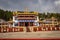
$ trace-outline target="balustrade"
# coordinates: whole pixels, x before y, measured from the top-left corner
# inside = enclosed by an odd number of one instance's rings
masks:
[[[32,32],[43,31],[60,31],[60,27],[28,27],[31,33]],[[3,32],[26,32],[27,31],[26,27],[13,27],[3,28],[4,27],[0,28],[0,33]]]

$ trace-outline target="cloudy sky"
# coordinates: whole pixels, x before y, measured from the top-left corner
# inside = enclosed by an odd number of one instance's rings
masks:
[[[0,0],[0,9],[9,10],[16,11],[17,10],[22,11],[23,10],[24,12],[25,8],[28,8],[29,11],[33,11],[44,12],[60,12],[60,0]]]

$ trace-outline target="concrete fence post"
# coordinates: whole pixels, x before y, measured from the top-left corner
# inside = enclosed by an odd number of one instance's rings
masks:
[[[23,32],[26,32],[26,27],[23,27]]]
[[[12,28],[12,29],[14,33],[14,28]]]
[[[48,28],[46,26],[46,31],[48,31]]]
[[[51,32],[52,31],[52,27],[50,27]]]
[[[54,26],[55,30],[57,30],[56,26],[55,28]]]
[[[59,29],[60,31],[60,26]]]

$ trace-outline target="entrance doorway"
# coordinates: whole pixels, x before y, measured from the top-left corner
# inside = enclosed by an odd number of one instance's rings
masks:
[[[26,32],[30,32],[30,30],[28,26],[29,26],[29,22],[25,22],[26,30]]]
[[[29,26],[28,22],[25,22],[25,26],[28,27]]]

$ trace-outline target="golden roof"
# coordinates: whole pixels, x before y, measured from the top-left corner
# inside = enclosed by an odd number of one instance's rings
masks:
[[[16,15],[21,14],[31,14],[38,15],[38,12],[33,11],[35,12],[31,11],[33,12],[23,11],[17,11],[12,13]]]

